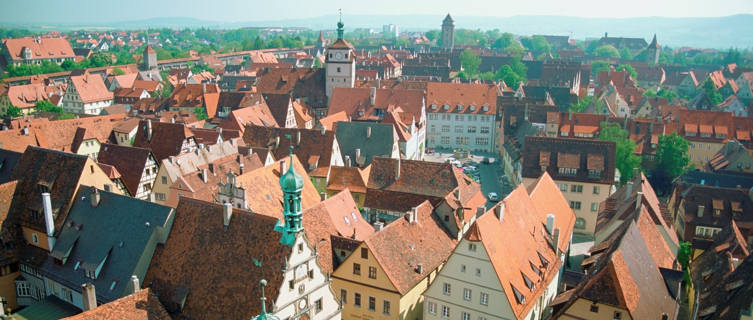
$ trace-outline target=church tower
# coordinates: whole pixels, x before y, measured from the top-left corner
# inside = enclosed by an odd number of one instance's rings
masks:
[[[447,50],[452,50],[454,46],[454,26],[455,28],[454,22],[449,13],[448,13],[443,21],[442,26],[442,33],[441,37],[442,41],[442,48],[449,49]]]
[[[284,222],[278,222],[274,230],[281,232],[282,236],[279,242],[291,246],[295,243],[296,235],[304,230],[302,224],[302,214],[301,195],[304,184],[303,178],[295,172],[293,164],[293,147],[290,146],[289,168],[286,173],[282,174],[279,181],[283,192]]]
[[[344,30],[344,25],[341,18],[337,25],[338,38],[333,44],[329,46],[326,52],[326,96],[330,98],[335,87],[344,87],[353,88],[355,84],[355,78],[356,62],[354,54],[354,47],[343,38]]]
[[[657,41],[656,34],[654,34],[653,38],[646,50],[646,61],[650,64],[657,64],[659,59],[659,47]]]
[[[149,45],[147,45],[143,53],[142,60],[143,60],[142,65],[142,69],[145,70],[149,70],[156,69],[157,67],[157,55],[155,50]]]

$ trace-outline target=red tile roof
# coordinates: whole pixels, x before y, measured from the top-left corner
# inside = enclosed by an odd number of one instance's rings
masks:
[[[133,320],[142,320],[146,319],[153,320],[170,320],[172,319],[153,292],[148,287],[135,293],[110,302],[93,309],[68,318],[64,318],[64,320],[101,320],[110,319]]]
[[[168,106],[172,108],[188,108],[192,112],[194,107],[199,106],[205,107],[208,117],[212,118],[216,115],[219,98],[220,90],[217,84],[180,84],[175,87],[171,96],[168,100]]]
[[[497,98],[500,94],[498,87],[494,85],[478,84],[446,83],[429,82],[427,86],[426,103],[428,112],[461,113],[495,115],[497,111]]]
[[[23,48],[30,48],[32,55],[32,59],[48,59],[73,58],[75,55],[71,46],[68,41],[62,38],[39,38],[23,37],[25,38],[5,39],[3,40],[3,44],[5,45],[12,60],[17,61],[24,61]]]
[[[33,108],[37,102],[42,101],[49,100],[43,84],[39,83],[33,84],[12,86],[7,89],[7,94],[11,104],[19,108]]]
[[[134,147],[122,146],[114,144],[103,144],[100,149],[97,160],[101,163],[111,165],[115,167],[121,175],[124,184],[130,194],[135,195],[137,194],[144,170],[149,159],[156,160],[149,149]]]
[[[113,93],[108,90],[102,78],[98,75],[86,73],[84,75],[78,76],[71,76],[70,81],[73,86],[80,97],[83,103],[88,103],[114,99],[113,98]]]

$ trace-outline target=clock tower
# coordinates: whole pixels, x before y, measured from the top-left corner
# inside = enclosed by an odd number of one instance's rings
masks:
[[[338,37],[336,41],[327,48],[326,55],[326,94],[329,99],[335,87],[346,87],[350,88],[354,87],[355,81],[355,75],[356,63],[354,53],[354,48],[350,43],[343,39],[344,25],[341,20],[337,24]]]

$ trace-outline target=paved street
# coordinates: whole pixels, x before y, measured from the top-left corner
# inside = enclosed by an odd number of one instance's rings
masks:
[[[512,189],[512,188],[503,177],[503,171],[498,162],[498,157],[493,154],[473,154],[468,158],[473,161],[475,166],[478,167],[478,171],[482,192],[486,197],[491,192],[496,192],[502,200]],[[434,153],[425,155],[423,160],[434,162],[444,162],[449,157],[453,156],[453,154],[449,152],[436,152]],[[486,164],[482,162],[485,157],[495,157],[495,163]],[[497,202],[488,201],[486,205],[487,208]],[[467,160],[460,160],[463,162],[468,161]]]

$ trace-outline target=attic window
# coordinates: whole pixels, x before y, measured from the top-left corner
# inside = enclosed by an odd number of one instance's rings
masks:
[[[347,216],[345,216],[344,219],[347,225],[350,225],[350,222]]]
[[[521,274],[526,285],[529,289],[529,290],[533,291],[535,288],[535,283],[528,278],[525,274],[521,273]]]
[[[462,104],[458,104],[460,105],[457,105],[457,111],[461,111],[463,109],[463,105]]]
[[[433,104],[432,103],[431,108],[432,110],[436,110],[437,109],[437,105]]]
[[[470,111],[475,111],[476,107],[475,105],[471,105],[470,107]]]
[[[520,304],[524,304],[525,302],[525,296],[512,285],[511,286],[511,287],[514,293],[516,301]]]
[[[81,261],[79,260],[80,261],[76,261],[76,262],[73,269],[74,269],[74,271],[78,270],[78,269],[80,265]]]
[[[115,280],[113,280],[109,288],[110,291],[112,291],[115,287],[117,285],[118,281],[116,278]]]
[[[534,263],[529,261],[530,266],[533,271],[541,278],[542,277],[542,273],[540,269],[533,264]]]
[[[357,222],[358,220],[357,215],[353,212],[351,212],[351,215],[354,222]]]
[[[450,106],[446,104],[443,106],[444,111],[445,110],[449,110]]]
[[[541,262],[544,267],[544,268],[548,268],[549,262],[547,259],[545,259],[541,253],[537,251],[537,253]]]
[[[489,107],[487,106],[483,106],[482,108],[482,112],[483,111],[485,112],[489,110]]]

